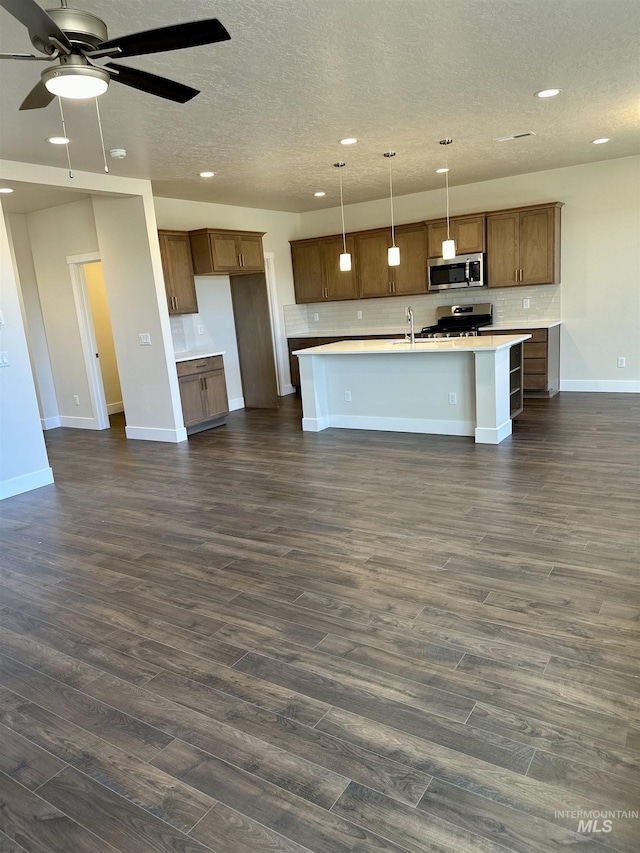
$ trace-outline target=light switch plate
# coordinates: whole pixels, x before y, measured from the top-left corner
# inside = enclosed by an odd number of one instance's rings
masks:
[[[139,344],[142,346],[150,346],[151,342],[150,333],[139,333]]]

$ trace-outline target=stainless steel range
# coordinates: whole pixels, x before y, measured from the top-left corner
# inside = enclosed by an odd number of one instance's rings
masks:
[[[472,305],[459,305],[441,306],[436,309],[436,315],[437,323],[431,326],[423,327],[421,331],[421,338],[445,338],[477,335],[478,329],[484,326],[492,324],[493,320],[493,307],[491,303],[480,303]]]

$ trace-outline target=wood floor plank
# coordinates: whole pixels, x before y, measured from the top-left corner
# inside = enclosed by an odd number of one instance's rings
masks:
[[[0,810],[0,831],[13,841],[26,843],[29,853],[113,853],[115,849],[96,835],[72,819],[64,812],[22,786],[0,773],[0,801],[3,806]],[[17,850],[24,849],[18,844]]]
[[[22,697],[83,728],[98,735],[118,747],[147,760],[168,744],[173,739],[141,721],[122,713],[86,694],[14,661],[5,659],[0,661],[0,684]]]
[[[146,762],[115,747],[101,738],[24,699],[16,709],[0,712],[1,722],[30,743],[33,749],[47,750],[46,755],[58,764],[56,772],[68,763],[86,775],[129,800],[136,805],[184,832],[188,832],[214,804],[213,800],[174,779]],[[47,779],[41,779],[40,785]]]
[[[553,656],[545,670],[545,674],[553,678],[564,679],[611,692],[640,698],[640,666],[638,674],[625,674]]]
[[[164,822],[131,804],[126,800],[69,766],[39,789],[39,795],[48,802],[70,816],[80,824],[91,829],[121,853],[207,853],[207,848]]]
[[[371,827],[412,853],[422,853],[426,850],[442,853],[504,853],[511,849],[495,843],[452,823],[448,823],[435,815],[418,810],[413,810],[355,783],[351,783],[349,787],[332,808],[332,812],[361,826]]]
[[[378,697],[372,692],[367,692],[357,687],[346,687],[333,679],[300,669],[257,654],[250,653],[233,667],[283,686],[297,684],[307,693],[324,702],[391,726],[470,755],[483,758],[503,767],[507,767],[525,773],[534,750],[512,740],[493,735],[487,737],[484,732],[393,701]]]
[[[235,768],[186,744],[176,741],[154,760],[154,764],[195,787],[227,806],[240,811],[248,817],[272,830],[276,830],[290,840],[317,853],[404,853],[403,848],[378,836],[369,830],[358,826],[255,777],[250,774]]]
[[[330,767],[342,776],[359,781],[396,799],[416,805],[430,781],[430,776],[333,737],[296,721],[229,697],[223,703],[219,693],[197,682],[164,672],[146,685],[145,689],[200,712],[216,720],[227,721],[237,729],[324,767]]]
[[[194,829],[191,835],[217,851],[228,853],[309,853],[309,848],[302,846],[271,829],[218,802]]]
[[[582,836],[546,821],[520,813],[515,817],[512,810],[491,800],[438,780],[434,780],[418,805],[418,809],[426,814],[463,828],[501,846],[523,853],[538,853],[542,850],[552,850],[567,847],[574,851],[597,851],[599,845]]]
[[[110,701],[120,710],[150,722],[159,730],[175,738],[179,738],[224,761],[251,773],[299,796],[328,808],[346,786],[348,779],[333,771],[299,757],[285,749],[272,745],[229,724],[218,721],[213,725],[210,717],[188,707],[163,698],[149,690],[139,688],[105,675],[90,686],[91,695]],[[225,695],[211,693],[212,699],[228,709],[230,703]],[[233,723],[233,712],[229,723]]]
[[[34,790],[58,772],[65,766],[64,762],[59,760],[52,755],[4,725],[0,725],[0,771],[15,780],[28,789]]]

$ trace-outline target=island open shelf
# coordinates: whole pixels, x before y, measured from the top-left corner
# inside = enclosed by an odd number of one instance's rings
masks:
[[[303,412],[302,426],[304,431],[320,431],[330,427],[468,436],[474,436],[477,443],[498,444],[512,432],[512,418],[522,410],[522,343],[530,337],[526,334],[417,340],[414,344],[400,340],[347,340],[296,351],[299,358]]]

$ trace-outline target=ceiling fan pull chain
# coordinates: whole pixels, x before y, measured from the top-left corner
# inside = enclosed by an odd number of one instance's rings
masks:
[[[62,98],[58,95],[58,101],[60,110],[62,126],[62,136],[65,137],[67,136],[66,131],[66,127],[62,103]],[[69,143],[64,146],[66,149],[69,171],[69,176],[72,180],[74,178],[74,174],[72,168],[69,147]]]
[[[102,149],[103,156],[104,168],[105,173],[109,173],[109,170],[106,158],[106,154],[103,135],[100,113],[98,102],[98,98],[95,98],[95,103],[99,130]]]

